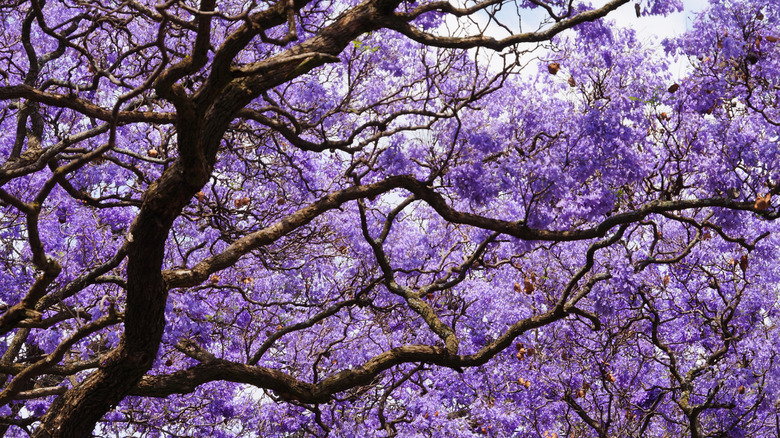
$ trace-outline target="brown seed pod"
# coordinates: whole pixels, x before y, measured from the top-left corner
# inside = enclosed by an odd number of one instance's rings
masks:
[[[522,343],[518,343],[517,345],[516,343],[517,351],[516,356],[518,360],[523,361],[527,352],[527,350]]]
[[[524,292],[529,295],[532,294],[535,288],[532,282],[529,278],[525,278],[524,281]]]
[[[556,62],[548,64],[548,72],[551,74],[556,75],[557,73],[560,69],[560,64]]]
[[[574,77],[572,76],[570,76],[567,82],[570,87],[576,87],[577,83]]]
[[[522,287],[520,283],[519,282],[515,282],[514,285],[514,290],[516,293],[520,293],[522,291]]]
[[[671,93],[675,93],[679,88],[680,87],[679,84],[675,84],[677,83],[673,84],[668,88],[668,92]]]
[[[778,38],[774,36],[768,35],[763,37],[768,41],[773,43],[778,41]]]
[[[147,155],[150,157],[154,158],[158,156],[159,154],[157,150],[153,148],[151,148],[147,151]]]
[[[740,267],[744,274],[746,271],[748,267],[748,260],[747,255],[743,255],[740,259],[739,264]]]
[[[771,206],[770,202],[771,198],[771,193],[767,193],[766,195],[758,197],[755,202],[753,207],[757,210],[761,211],[766,210]]]

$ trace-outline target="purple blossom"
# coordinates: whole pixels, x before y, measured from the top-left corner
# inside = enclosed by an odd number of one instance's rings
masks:
[[[1,6],[0,83],[0,362],[0,423],[10,425],[7,436],[266,436],[559,436],[775,436],[779,392],[777,271],[780,152],[778,2],[712,0],[684,35],[663,41],[663,52],[611,20],[613,12],[563,0],[459,5],[341,0],[290,5],[223,2],[201,13],[176,2],[150,8],[123,2],[98,8],[56,3]],[[682,8],[678,1],[641,0],[642,15],[668,15]],[[538,32],[526,22],[528,12],[545,17]],[[539,42],[531,65],[518,53],[534,48],[524,41]]]

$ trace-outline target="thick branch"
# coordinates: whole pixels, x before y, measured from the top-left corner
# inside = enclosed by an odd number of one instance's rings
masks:
[[[13,86],[0,87],[0,100],[18,99],[22,98],[52,106],[71,109],[89,117],[105,121],[112,121],[112,111],[101,107],[74,96],[68,96],[42,91],[27,85],[17,85]],[[160,124],[171,124],[175,122],[177,116],[172,113],[160,113],[149,111],[119,111],[117,121],[121,123],[129,123],[140,122]]]
[[[521,221],[512,222],[459,211],[450,207],[442,196],[432,188],[410,176],[396,176],[373,184],[356,186],[332,193],[286,217],[277,223],[239,239],[221,253],[202,261],[192,268],[168,271],[163,274],[168,287],[192,287],[205,281],[210,274],[231,266],[244,255],[255,249],[272,243],[293,230],[307,224],[316,217],[325,212],[339,207],[345,203],[357,199],[374,197],[397,188],[403,188],[411,192],[434,208],[441,217],[450,222],[474,226],[526,240],[563,241],[585,240],[602,237],[616,226],[637,222],[654,213],[661,213],[669,211],[708,207],[723,207],[745,210],[753,210],[753,202],[737,202],[727,198],[712,198],[674,201],[653,201],[630,212],[621,213],[607,218],[591,228],[557,231],[535,229],[527,226]]]

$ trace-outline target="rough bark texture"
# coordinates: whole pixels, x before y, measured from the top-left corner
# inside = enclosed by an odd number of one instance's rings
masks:
[[[366,2],[343,16],[321,35],[283,53],[277,67],[263,75],[235,80],[220,87],[223,78],[218,78],[212,92],[193,101],[182,95],[181,86],[173,85],[162,91],[170,96],[179,110],[178,129],[178,146],[181,158],[148,189],[140,212],[133,224],[128,238],[127,297],[123,337],[120,345],[86,380],[63,395],[45,415],[33,437],[81,437],[90,435],[99,419],[122,399],[129,394],[153,363],[165,328],[165,309],[168,287],[163,280],[162,265],[166,240],[173,222],[183,208],[208,180],[222,136],[237,112],[264,91],[321,65],[315,62],[302,67],[300,62],[284,62],[284,58],[307,53],[325,53],[336,55],[358,35],[374,29],[378,12],[373,2]],[[386,11],[397,5],[397,1],[389,4],[378,3]],[[168,87],[158,83],[158,89]]]
[[[456,369],[485,363],[512,343],[521,333],[563,318],[575,311],[564,298],[550,311],[524,320],[510,327],[505,334],[472,355],[457,355],[457,346],[448,350],[439,346],[413,345],[390,349],[359,366],[325,378],[316,383],[302,382],[278,370],[224,361],[195,352],[202,364],[169,375],[145,376],[155,360],[165,328],[166,302],[170,288],[195,286],[206,281],[210,274],[230,266],[253,249],[266,245],[307,224],[326,211],[338,208],[348,201],[373,197],[399,187],[407,190],[434,209],[443,219],[525,239],[563,241],[605,237],[614,227],[641,220],[649,214],[703,206],[725,206],[736,209],[753,209],[752,204],[722,199],[652,203],[626,214],[613,216],[594,228],[569,231],[550,231],[531,229],[524,223],[497,220],[455,210],[427,184],[407,175],[337,191],[288,216],[283,221],[236,240],[227,250],[188,269],[163,271],[166,243],[175,219],[209,180],[227,127],[248,104],[269,90],[335,59],[358,36],[382,28],[391,28],[415,40],[434,46],[467,48],[484,47],[499,49],[522,42],[542,41],[577,24],[601,18],[628,0],[615,0],[599,9],[567,18],[543,32],[517,35],[500,41],[482,36],[473,38],[439,38],[420,32],[408,23],[415,18],[394,12],[401,0],[367,0],[341,15],[317,35],[272,57],[241,68],[232,67],[233,59],[260,33],[281,24],[309,1],[280,2],[251,16],[215,50],[213,64],[200,90],[189,96],[180,80],[205,67],[211,33],[210,21],[217,2],[204,0],[200,6],[204,14],[192,23],[178,23],[198,34],[191,55],[149,79],[149,87],[175,107],[175,113],[145,111],[107,110],[77,97],[41,91],[29,85],[0,87],[0,99],[25,99],[46,105],[69,109],[88,117],[107,122],[103,132],[120,124],[138,122],[176,125],[178,158],[145,192],[139,212],[126,237],[127,243],[114,258],[92,274],[93,278],[117,266],[126,254],[127,266],[124,333],[118,347],[106,355],[86,379],[59,397],[42,419],[33,437],[89,437],[102,416],[128,395],[156,397],[192,392],[201,383],[217,380],[247,383],[278,392],[282,397],[312,403],[325,402],[336,393],[371,382],[381,372],[399,364],[413,362],[431,363]],[[52,298],[43,296],[44,289],[60,272],[52,267],[41,280],[46,282],[30,301],[14,307],[0,318],[0,333],[9,333],[23,320],[36,317],[32,310],[39,300],[49,304],[69,297],[67,290]],[[0,168],[0,186],[15,176],[43,169],[47,158],[70,145],[70,137],[56,148],[30,160],[10,163]],[[420,313],[433,313],[420,297],[408,298],[422,309]],[[442,10],[457,14],[474,13],[442,5]],[[0,362],[11,374],[22,371]],[[37,262],[45,265],[42,249]],[[36,3],[37,14],[42,15],[42,6]]]
[[[33,436],[38,437],[77,437],[90,436],[98,420],[129,393],[136,383],[152,365],[157,353],[165,325],[165,307],[168,291],[163,281],[161,270],[165,242],[171,225],[178,213],[200,187],[191,187],[184,182],[184,169],[176,165],[168,169],[158,182],[148,191],[142,210],[133,225],[129,241],[127,275],[127,301],[124,326],[125,332],[119,347],[113,351],[85,381],[62,396],[43,418],[41,425]]]

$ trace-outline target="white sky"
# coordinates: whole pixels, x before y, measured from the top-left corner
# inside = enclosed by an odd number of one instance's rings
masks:
[[[640,40],[647,44],[651,44],[655,36],[659,38],[655,40],[657,45],[664,38],[680,35],[689,29],[694,18],[699,13],[709,4],[708,0],[683,0],[685,11],[664,17],[660,16],[643,16],[637,19],[633,2],[625,5],[612,13],[607,18],[613,20],[619,25],[634,28]],[[680,59],[670,66],[676,79],[684,76],[688,65],[684,59]]]
[[[637,18],[635,12],[634,2],[629,2],[607,16],[605,19],[615,21],[619,26],[634,27],[641,38],[648,38],[653,35],[664,37],[678,35],[686,30],[690,24],[694,15],[704,9],[708,3],[708,0],[683,0],[685,11],[665,17],[661,16],[644,16]],[[540,9],[533,11],[522,11],[522,28],[520,24],[516,12],[510,6],[501,11],[498,15],[504,25],[508,26],[513,32],[524,31],[532,31],[536,29],[540,19],[545,18],[546,14]],[[505,29],[500,29],[496,26],[492,26],[485,32],[497,38],[506,36],[510,33]],[[593,5],[597,7],[603,5],[607,0],[596,0]],[[456,5],[462,3],[455,0]],[[479,17],[474,17],[483,22]]]
[[[660,51],[660,41],[664,38],[679,35],[686,31],[690,26],[696,14],[702,11],[708,4],[710,0],[683,0],[685,11],[665,16],[646,16],[636,17],[635,2],[629,2],[607,16],[606,20],[612,21],[622,27],[630,27],[635,29],[640,40],[647,45],[656,45]],[[502,29],[494,24],[480,30],[495,38],[502,38],[509,35],[509,31],[516,32],[529,32],[537,29],[541,19],[546,18],[546,14],[540,9],[536,11],[523,11],[519,18],[516,11],[510,8],[505,8],[497,15],[504,25],[510,27]],[[681,59],[671,67],[677,72],[672,72],[678,77],[684,76],[686,65]],[[458,27],[452,17],[448,17],[449,31]],[[479,27],[483,27],[488,18],[476,16]],[[604,4],[607,0],[593,0],[593,5],[597,7]],[[494,61],[499,62],[490,56],[490,51],[482,53]],[[476,29],[472,28],[465,33],[474,33]],[[455,0],[455,4],[459,4],[465,0]],[[445,29],[444,33],[449,33]]]
[[[634,27],[642,39],[646,36],[655,35],[662,37],[678,35],[685,31],[690,25],[695,14],[703,10],[708,5],[708,0],[683,0],[685,8],[684,12],[671,15],[667,17],[659,16],[654,16],[650,17],[644,16],[637,18],[635,14],[634,2],[627,4],[610,14],[607,18],[614,20],[621,26]]]

